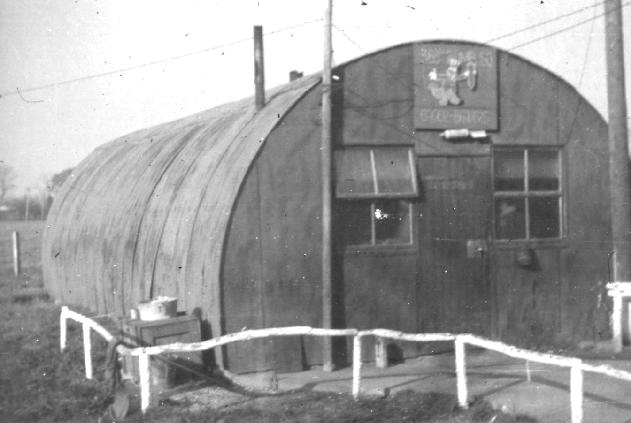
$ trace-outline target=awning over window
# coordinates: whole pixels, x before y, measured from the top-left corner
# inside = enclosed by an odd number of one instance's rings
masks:
[[[336,197],[343,198],[405,197],[409,197],[418,195],[417,183],[413,152],[408,148],[381,147],[383,148],[352,148],[336,151],[334,156],[335,176],[335,189]]]

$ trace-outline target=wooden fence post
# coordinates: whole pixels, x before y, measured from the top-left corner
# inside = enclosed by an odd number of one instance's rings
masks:
[[[20,244],[19,232],[14,231],[12,235],[13,245],[13,263],[14,273],[15,277],[19,277],[21,270]]]
[[[141,412],[145,414],[151,402],[150,370],[150,359],[149,355],[143,352],[138,357],[139,379],[140,386],[141,406]]]
[[[354,335],[353,344],[353,371],[352,390],[352,394],[354,399],[358,399],[360,392],[361,375],[362,359],[362,350],[361,352],[362,344],[362,338],[360,334]]]
[[[455,366],[457,382],[457,394],[459,406],[464,409],[468,409],[468,398],[466,374],[465,349],[465,343],[458,335],[455,340]]]
[[[67,320],[66,313],[68,309],[65,305],[61,307],[60,320],[60,351],[62,352],[66,349],[67,341]]]
[[[528,382],[530,382],[532,381],[531,374],[530,361],[528,360],[525,361],[526,377]]]
[[[570,390],[571,412],[571,423],[582,423],[583,419],[583,374],[580,363],[571,367],[570,376]]]
[[[92,379],[93,375],[92,367],[91,346],[91,337],[90,326],[84,322],[82,325],[83,330],[84,352],[85,373],[87,379]]]

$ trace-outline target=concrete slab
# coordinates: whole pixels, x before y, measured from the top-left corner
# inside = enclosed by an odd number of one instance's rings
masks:
[[[531,382],[528,382],[525,362],[493,352],[474,350],[467,352],[467,369],[469,398],[483,397],[497,408],[516,414],[525,414],[547,423],[570,423],[569,369],[530,363]],[[365,364],[362,369],[362,391],[373,396],[386,395],[409,389],[425,393],[435,392],[456,395],[456,385],[453,354],[447,353],[413,359],[381,370],[370,364]],[[584,423],[631,423],[631,383],[587,372],[584,376]],[[273,376],[279,393],[297,389],[310,389],[330,392],[351,393],[352,369],[345,368],[328,373],[318,369],[295,373],[278,374]],[[253,374],[239,376],[238,383],[251,389],[269,390],[269,379]],[[591,361],[595,364],[608,364],[624,370],[631,370],[631,361],[601,361]]]

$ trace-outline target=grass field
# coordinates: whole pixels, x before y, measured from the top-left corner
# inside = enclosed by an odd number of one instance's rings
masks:
[[[41,236],[45,223],[41,221],[0,221],[0,273],[4,276],[12,272],[13,264],[13,250],[12,233],[15,231],[19,232],[21,256],[21,265],[23,273],[22,281],[26,283],[32,281],[41,284]]]
[[[29,422],[95,422],[111,401],[108,383],[104,380],[105,344],[98,336],[92,336],[95,380],[86,380],[84,376],[82,338],[80,325],[69,325],[68,348],[63,354],[59,352],[59,307],[50,301],[36,300],[25,302],[14,302],[10,296],[15,287],[42,287],[40,259],[40,237],[44,224],[40,222],[0,222],[0,422],[14,423]],[[193,409],[187,402],[165,401],[144,416],[137,411],[126,418],[125,422],[191,423],[196,422],[375,422],[488,423],[535,422],[527,417],[512,417],[493,410],[483,401],[465,412],[457,410],[455,398],[449,395],[403,392],[391,398],[355,401],[348,395],[302,391],[279,395],[263,395],[245,394],[242,390],[233,389],[245,397],[244,401],[217,409]],[[18,279],[13,276],[11,253],[11,233],[16,230],[21,233],[23,273]]]
[[[29,287],[34,288],[43,286],[40,262],[40,251],[41,233],[44,225],[42,221],[16,222],[0,221],[0,332],[2,341],[0,345],[0,422],[85,422],[87,418],[100,412],[108,395],[105,385],[97,381],[88,381],[83,378],[81,364],[83,360],[80,329],[73,329],[68,353],[61,355],[58,345],[59,321],[59,308],[50,302],[39,300],[28,302],[13,302],[11,296],[16,288]],[[22,272],[19,278],[14,278],[12,263],[12,231],[20,233]]]

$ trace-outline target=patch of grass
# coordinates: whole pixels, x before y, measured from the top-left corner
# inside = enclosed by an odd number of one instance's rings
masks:
[[[45,226],[45,222],[41,221],[0,221],[0,269],[10,273],[12,268],[12,235],[13,231],[19,232],[20,238],[21,261],[23,269],[29,271],[34,270],[39,271],[41,260],[41,238],[42,232]]]
[[[14,222],[1,221],[0,229],[0,422],[84,422],[101,413],[108,399],[108,386],[103,380],[98,368],[103,366],[104,361],[105,343],[97,336],[93,337],[94,362],[97,378],[93,380],[86,380],[84,372],[82,335],[81,326],[69,325],[67,352],[59,352],[59,319],[60,309],[51,302],[39,300],[13,303],[11,296],[13,291],[20,288],[37,288],[43,286],[40,259],[41,232],[44,225],[42,221]],[[13,274],[11,233],[15,230],[20,232],[22,259],[22,273],[17,279]]]
[[[62,354],[59,350],[59,308],[48,302],[38,301],[27,303],[13,303],[3,298],[0,325],[3,340],[0,344],[0,421],[13,422],[50,422],[85,421],[87,416],[93,416],[101,412],[106,403],[109,394],[107,384],[97,375],[96,380],[86,380],[84,375],[82,337],[80,326],[69,326],[68,350]],[[104,352],[106,347],[102,341],[93,338],[94,361],[97,368],[104,363]]]
[[[403,391],[390,398],[355,401],[349,394],[344,394],[313,392],[303,392],[254,398],[244,403],[219,410],[210,410],[202,412],[190,412],[186,404],[171,404],[150,410],[145,416],[137,415],[128,418],[125,422],[136,423],[152,422],[159,423],[175,422],[180,423],[194,423],[211,422],[232,423],[243,422],[248,423],[297,422],[366,422],[370,423],[385,422],[468,423],[487,423],[491,421],[505,423],[536,423],[535,420],[522,416],[514,417],[493,409],[487,402],[476,402],[469,410],[457,410],[455,396],[443,394],[426,394],[410,391]]]

